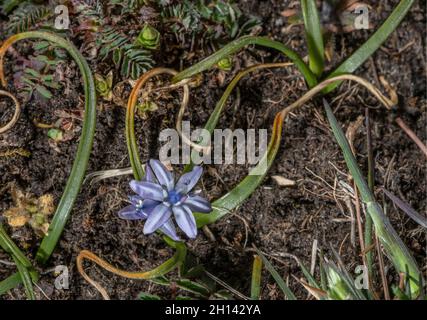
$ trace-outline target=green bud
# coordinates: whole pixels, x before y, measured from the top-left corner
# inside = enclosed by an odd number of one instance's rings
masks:
[[[218,68],[225,71],[229,71],[231,70],[233,65],[232,59],[231,57],[227,57],[222,59],[217,63]]]
[[[141,31],[135,41],[135,44],[143,47],[149,49],[157,49],[159,45],[160,39],[160,33],[154,28],[147,24],[146,24]]]
[[[328,289],[328,294],[331,299],[338,300],[346,300],[350,298],[351,297],[351,293],[348,287],[343,279],[343,276],[337,272],[331,267],[326,267],[326,272],[328,283],[329,291]]]
[[[111,70],[110,73],[104,78],[103,76],[99,74],[95,74],[94,79],[95,77],[95,84],[96,90],[99,96],[103,97],[106,101],[111,101],[113,97],[112,89],[113,79],[113,74]]]

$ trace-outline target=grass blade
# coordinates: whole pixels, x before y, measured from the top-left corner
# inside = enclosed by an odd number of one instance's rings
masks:
[[[261,251],[256,248],[255,249],[258,255],[262,260],[266,268],[270,273],[271,274],[278,285],[289,301],[290,300],[296,300],[296,297],[276,270],[266,257],[261,253]]]
[[[421,226],[426,229],[427,229],[427,219],[420,214],[416,211],[408,204],[390,192],[385,189],[382,189],[383,191],[390,200],[399,208],[407,214],[407,215]]]
[[[304,275],[307,280],[309,285],[317,289],[320,289],[321,287],[318,283],[314,277],[301,261],[298,258],[298,263]]]
[[[22,279],[20,273],[18,272],[13,274],[7,278],[1,281],[0,282],[0,296],[1,296],[6,293],[10,290],[14,288],[21,283],[22,283]],[[39,279],[39,275],[37,271],[33,270],[29,270],[29,273],[33,283],[36,283]]]
[[[23,265],[21,263],[14,255],[13,258],[17,267],[20,277],[24,285],[25,290],[28,300],[36,300],[31,277],[29,272],[27,268]]]
[[[261,285],[262,265],[263,267],[262,259],[257,255],[255,255],[254,258],[252,273],[251,290],[251,299],[254,300],[258,300],[260,299],[261,289]]]
[[[21,283],[22,283],[21,275],[18,273],[14,273],[14,274],[5,279],[0,282],[0,296],[1,296],[6,293],[10,290],[14,288]]]
[[[19,272],[0,282],[0,296],[16,286],[22,282],[24,282],[28,298],[33,300],[34,294],[32,287],[32,281],[38,281],[38,273],[34,269],[30,261],[7,234],[3,227],[2,223],[0,221],[0,245],[6,252],[10,254],[13,259],[14,260]]]
[[[32,268],[32,265],[30,261],[22,252],[9,236],[7,234],[3,227],[2,223],[0,221],[0,245],[3,249],[5,251],[18,260],[24,267],[28,268]]]
[[[341,257],[337,251],[331,246],[331,250],[337,262],[337,267],[334,263],[330,262],[329,265],[336,266],[336,272],[340,273],[339,274],[341,279],[345,282],[348,288],[353,296],[354,297],[359,300],[366,300],[366,298],[363,294],[363,291],[356,288],[354,280],[350,274],[347,270],[343,261]]]
[[[375,168],[373,152],[372,143],[371,125],[370,123],[369,108],[366,108],[365,114],[366,136],[366,143],[368,159],[368,174],[367,179],[369,189],[373,192],[374,188],[374,182],[375,178],[374,176]],[[372,219],[370,215],[366,215],[365,221],[364,242],[365,248],[370,248],[373,243],[373,234],[372,236],[373,228],[373,224]],[[374,258],[372,250],[365,253],[367,266],[369,274],[369,279],[374,279],[373,266],[373,258]]]
[[[402,0],[396,7],[391,14],[386,20],[367,41],[348,58],[336,69],[328,76],[328,78],[347,73],[352,73],[366,61],[386,40],[390,35],[398,26],[406,15],[416,0]],[[329,92],[336,88],[340,83],[335,83],[327,87],[324,92]]]
[[[392,226],[387,216],[383,213],[382,209],[375,199],[362,173],[352,152],[349,144],[330,107],[326,100],[323,100],[328,120],[331,126],[334,135],[343,153],[346,164],[360,192],[362,200],[365,203],[368,213],[372,218],[376,233],[380,240],[384,248],[386,253],[399,273],[408,273],[410,278],[410,282],[413,295],[416,296],[420,293],[420,289],[423,284],[418,282],[421,275],[421,273],[414,259]]]
[[[315,0],[301,0],[301,7],[303,15],[308,48],[309,54],[309,65],[312,72],[319,78],[323,72],[324,68],[324,47],[322,31],[322,27],[320,23],[319,16]]]

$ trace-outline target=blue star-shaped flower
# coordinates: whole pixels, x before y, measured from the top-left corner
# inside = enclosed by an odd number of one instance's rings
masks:
[[[172,173],[168,171],[160,161],[156,160],[150,160],[146,167],[146,175],[142,181],[131,180],[130,185],[131,189],[138,195],[130,196],[131,205],[126,207],[119,212],[119,216],[124,219],[133,220],[146,220],[143,230],[144,234],[150,234],[159,229],[174,240],[179,240],[172,217],[173,216],[180,229],[190,238],[195,238],[197,235],[197,227],[193,212],[208,213],[212,211],[211,204],[205,198],[190,192],[194,187],[202,175],[203,169],[199,166],[195,166],[191,172],[183,174],[176,183]]]

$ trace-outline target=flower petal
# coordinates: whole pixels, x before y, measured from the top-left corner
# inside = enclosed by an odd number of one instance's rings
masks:
[[[129,196],[129,199],[132,204],[132,205],[137,206],[142,204],[144,200],[143,198],[138,195],[131,195],[133,196]]]
[[[163,164],[158,160],[151,159],[149,162],[150,165],[160,185],[165,186],[168,190],[169,191],[173,188],[174,182],[173,176],[171,172],[169,172]]]
[[[168,221],[171,216],[172,212],[171,213],[170,207],[162,203],[158,205],[157,205],[148,217],[143,230],[144,234],[148,234],[152,233],[162,226]]]
[[[197,229],[196,222],[194,216],[189,208],[184,205],[179,205],[181,206],[176,206],[172,207],[172,209],[176,221],[181,230],[190,238],[195,238],[197,235]]]
[[[130,220],[143,220],[147,218],[147,214],[145,213],[141,210],[136,210],[135,206],[131,205],[121,209],[118,213],[119,217],[123,219]]]
[[[161,202],[155,200],[145,199],[142,206],[142,211],[148,215],[150,215],[152,212],[156,207],[156,206],[160,204]]]
[[[149,164],[146,164],[145,167],[145,173],[144,181],[157,183],[156,177],[155,177],[154,173]]]
[[[130,185],[131,189],[141,197],[144,199],[149,199],[158,201],[162,201],[164,197],[164,195],[163,188],[159,185],[155,183],[151,182],[144,182],[133,180],[130,183]]]
[[[182,175],[176,184],[175,188],[177,192],[180,192],[185,194],[189,192],[197,183],[201,176],[203,172],[203,170],[201,166],[195,166],[192,171],[189,172]]]
[[[160,230],[168,236],[175,241],[179,241],[181,240],[178,235],[177,235],[175,226],[172,220],[173,219],[169,219],[161,228],[160,226]]]
[[[204,198],[200,196],[196,195],[189,195],[185,201],[183,201],[183,204],[190,208],[192,212],[208,213],[212,211],[212,208],[210,202]]]

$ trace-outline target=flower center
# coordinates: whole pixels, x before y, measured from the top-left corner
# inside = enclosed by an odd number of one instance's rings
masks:
[[[168,197],[168,201],[173,205],[177,203],[182,199],[182,195],[174,190],[170,191],[169,190]]]

